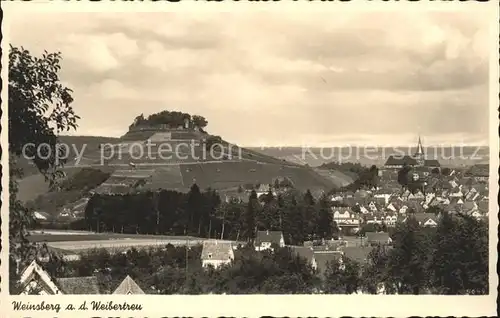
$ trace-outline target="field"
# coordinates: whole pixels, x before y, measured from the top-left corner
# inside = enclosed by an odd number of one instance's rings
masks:
[[[216,189],[220,189],[233,187],[243,183],[264,184],[271,184],[276,177],[287,177],[291,179],[297,189],[304,190],[311,189],[327,189],[341,185],[322,177],[312,170],[304,167],[295,167],[246,161],[239,162],[205,163],[194,165],[181,165],[181,170],[185,186],[193,183],[193,179],[202,188],[211,187]]]
[[[332,180],[334,184],[338,185],[342,187],[346,186],[354,182],[355,180],[353,177],[339,171],[333,171],[317,169],[314,169],[315,172],[324,177]]]
[[[27,176],[22,179],[18,180],[19,190],[17,197],[23,202],[27,202],[36,199],[40,195],[47,193],[49,189],[49,185],[42,174],[38,173]],[[66,174],[66,179],[70,178],[82,169],[78,167],[72,167],[64,170]]]
[[[46,243],[49,248],[57,253],[64,255],[70,255],[100,248],[106,249],[110,252],[119,252],[127,250],[133,247],[138,248],[148,248],[158,246],[164,246],[170,244],[177,246],[183,246],[187,245],[191,246],[201,244],[209,239],[186,236],[147,235],[133,234],[103,233],[79,232],[51,231],[47,231],[44,235],[39,232],[33,233],[29,237],[30,241],[40,243]],[[236,244],[239,242],[228,241]]]

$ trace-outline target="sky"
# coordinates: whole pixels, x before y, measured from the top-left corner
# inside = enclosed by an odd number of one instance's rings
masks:
[[[241,12],[172,13],[52,13],[24,14],[12,22],[10,42],[40,55],[43,50],[61,52],[63,57],[60,79],[74,91],[74,111],[81,117],[76,135],[119,136],[124,134],[135,117],[142,113],[146,116],[163,110],[180,111],[204,116],[208,121],[207,131],[243,146],[309,146],[366,144],[379,145],[399,145],[416,144],[419,132],[426,144],[488,144],[488,20],[465,12],[344,12],[334,15],[330,12],[303,13]]]

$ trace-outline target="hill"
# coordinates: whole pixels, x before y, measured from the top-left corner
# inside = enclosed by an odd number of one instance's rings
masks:
[[[57,191],[48,188],[40,174],[27,173],[25,178],[20,181],[20,197],[25,201],[31,201],[29,206],[56,216],[65,211],[76,210],[71,215],[81,214],[86,197],[93,193],[110,194],[119,194],[166,189],[187,192],[194,182],[201,188],[210,188],[221,191],[235,190],[240,186],[257,186],[261,184],[273,184],[276,179],[287,178],[298,190],[325,191],[344,186],[352,180],[344,174],[331,172],[327,174],[310,167],[280,159],[249,149],[243,148],[225,141],[221,137],[208,134],[203,129],[206,125],[206,120],[200,116],[190,117],[186,114],[173,112],[162,112],[160,117],[148,117],[138,116],[125,135],[120,138],[73,136],[61,137],[61,141],[83,152],[80,161],[71,160],[75,154],[70,155],[68,162],[63,169],[66,173],[66,178]],[[182,119],[185,125],[179,125]]]
[[[390,147],[377,147],[355,146],[347,147],[335,146],[321,148],[315,147],[308,148],[294,147],[269,147],[264,149],[256,148],[251,148],[267,155],[316,167],[329,162],[334,161],[345,163],[347,162],[358,163],[365,166],[375,165],[380,167],[384,165],[390,155],[400,156],[403,154],[415,154],[416,148],[412,146]],[[432,146],[424,147],[424,151],[427,155],[429,159],[438,159],[442,166],[453,168],[473,165],[478,164],[488,164],[489,160],[489,146]]]
[[[77,151],[79,153],[83,150],[84,154],[94,153],[98,153],[101,145],[104,145],[110,143],[117,143],[121,139],[112,137],[92,136],[59,136],[59,144],[66,144],[69,148],[69,152],[67,161],[67,165],[72,168],[74,159],[77,155]],[[27,159],[20,157],[18,159],[17,166],[23,170],[24,177],[25,179],[33,175],[39,175],[39,172],[35,165]],[[40,177],[32,179],[36,182]]]

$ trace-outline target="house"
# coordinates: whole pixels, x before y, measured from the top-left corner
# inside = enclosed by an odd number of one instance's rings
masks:
[[[215,269],[224,264],[228,264],[234,259],[234,255],[233,248],[231,242],[222,241],[214,240],[207,240],[209,241],[204,241],[201,255],[202,265],[204,267],[213,266]]]
[[[383,204],[381,205],[386,205],[389,201],[389,200],[392,195],[392,191],[389,189],[385,188],[380,190],[379,190],[374,194],[374,198],[383,200]],[[380,205],[380,203],[378,200],[377,203],[378,201]]]
[[[480,213],[480,212],[476,210],[476,211],[471,212],[468,214],[477,219],[485,218],[484,217],[484,215]]]
[[[473,201],[465,201],[462,205],[462,211],[466,213],[470,214],[474,212],[479,210],[478,207],[478,205]]]
[[[407,205],[403,205],[399,210],[399,213],[402,214],[406,214],[407,210],[408,210],[408,206]]]
[[[100,294],[98,282],[96,276],[91,276],[87,277],[74,277],[60,278],[56,278],[56,283],[60,288],[63,294],[75,295],[80,294],[89,295],[96,294]]]
[[[387,226],[394,227],[396,225],[397,221],[397,215],[393,213],[387,213],[384,218],[384,222]]]
[[[384,219],[383,215],[379,214],[369,214],[365,216],[367,225],[368,224],[382,224],[384,220]]]
[[[270,249],[272,244],[276,244],[280,247],[284,247],[285,245],[284,239],[283,235],[281,231],[258,231],[256,236],[255,243],[255,248],[257,251],[261,251],[266,249]]]
[[[396,206],[398,205],[394,202],[389,203],[386,207],[386,210],[394,212],[397,212],[399,210]]]
[[[451,192],[449,195],[450,197],[461,198],[464,196],[464,195],[460,188],[459,187],[455,187]]]
[[[306,260],[314,269],[317,269],[317,265],[316,260],[314,255],[314,251],[312,247],[298,246],[291,246],[292,251],[293,255],[294,255],[301,258]]]
[[[348,208],[334,208],[333,219],[333,221],[337,223],[338,226],[347,225],[359,225],[360,221],[358,215],[350,209]]]
[[[271,185],[265,184],[260,184],[259,186],[255,191],[257,195],[257,197],[259,197],[265,194],[270,193],[268,192],[272,189]],[[273,190],[273,195],[277,195],[276,194]]]
[[[367,208],[362,205],[359,206],[361,213],[366,214],[371,212],[367,209]]]
[[[372,212],[376,212],[378,211],[376,203],[373,201],[371,201],[368,205],[369,210]]]
[[[132,278],[128,275],[125,278],[114,291],[113,294],[118,295],[143,294],[145,294],[145,293]]]
[[[34,211],[33,214],[33,218],[37,221],[46,221],[50,219],[51,218],[50,214],[49,214],[45,212],[38,211]]]
[[[366,232],[365,234],[369,245],[377,245],[379,244],[384,245],[388,245],[392,243],[392,240],[387,232]]]
[[[429,213],[414,213],[412,216],[416,219],[420,226],[425,227],[436,227],[438,224],[438,217],[433,214]],[[407,218],[403,221],[405,221],[409,218]]]
[[[425,197],[423,193],[419,190],[414,194],[414,198],[417,199],[421,200],[425,199]]]
[[[21,291],[20,295],[31,295],[35,294],[40,295],[49,295],[62,294],[62,292],[52,279],[48,273],[38,264],[36,260],[33,260],[24,270],[20,275],[19,284]]]

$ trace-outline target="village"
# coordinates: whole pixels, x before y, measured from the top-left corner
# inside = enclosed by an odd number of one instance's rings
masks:
[[[317,236],[304,238],[302,245],[291,244],[290,234],[283,231],[272,229],[257,230],[252,240],[227,240],[222,232],[221,239],[195,237],[125,236],[106,237],[104,233],[96,234],[75,232],[68,241],[63,240],[64,232],[46,231],[37,232],[39,243],[45,245],[49,253],[35,260],[22,271],[18,268],[20,276],[18,291],[23,294],[97,294],[102,293],[97,276],[67,277],[52,277],[44,268],[55,258],[64,263],[82,262],[88,253],[98,253],[98,249],[104,249],[109,255],[128,254],[132,251],[165,250],[165,246],[185,249],[186,257],[196,246],[200,247],[197,261],[201,268],[215,270],[234,265],[236,255],[250,246],[257,253],[273,253],[278,250],[288,249],[292,258],[296,257],[302,260],[320,277],[330,275],[332,263],[345,270],[344,263],[353,261],[361,267],[371,266],[373,250],[382,248],[386,252],[391,250],[395,243],[394,233],[399,225],[415,220],[420,228],[435,229],[444,215],[465,215],[482,222],[487,222],[489,201],[488,192],[488,165],[477,165],[465,168],[441,168],[437,160],[427,161],[420,140],[416,154],[399,159],[391,156],[384,167],[376,170],[376,184],[357,189],[347,188],[326,193],[314,192],[313,197],[319,201],[321,196],[328,201],[329,217],[332,235],[325,237]],[[261,185],[253,190],[240,191],[237,196],[224,196],[224,203],[236,200],[242,204],[248,204],[252,191],[263,207],[266,196],[278,196],[293,186],[280,187],[276,185]],[[143,281],[140,285],[127,273],[123,273],[124,277],[120,284],[108,293],[119,294],[137,294],[150,293],[154,286],[146,286]],[[398,175],[406,167],[411,167],[408,180],[404,183]],[[377,284],[376,293],[385,293],[384,285]],[[185,272],[188,276],[188,262],[185,258]],[[361,288],[351,292],[364,293]],[[325,292],[320,287],[316,292]],[[420,185],[414,188],[411,184]]]

